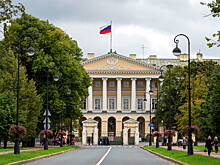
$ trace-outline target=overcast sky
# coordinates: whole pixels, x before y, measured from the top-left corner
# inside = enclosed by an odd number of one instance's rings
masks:
[[[157,55],[158,58],[175,58],[172,53],[172,51],[175,46],[173,40],[176,35],[180,33],[184,33],[190,38],[191,44],[191,50],[192,58],[195,58],[196,52],[200,49],[203,54],[205,59],[210,58],[220,58],[220,48],[208,48],[205,38],[210,36],[218,30],[220,30],[219,22],[219,18],[205,17],[204,16],[210,13],[209,9],[205,6],[200,5],[200,1],[205,2],[211,2],[211,0],[13,0],[15,3],[20,2],[25,6],[27,13],[44,20],[49,20],[49,22],[62,29],[74,39],[78,42],[79,46],[82,50],[85,57],[87,56],[87,53],[95,53],[95,56],[99,56],[107,53],[110,48],[110,34],[99,35],[99,31],[101,26],[108,24],[112,20],[113,24],[112,28],[113,42],[113,50],[122,55],[137,54],[137,58],[143,58],[143,53],[142,44],[146,47],[144,50],[144,58],[147,58],[151,54]],[[187,40],[183,37],[179,37],[180,43],[180,47],[183,53],[187,53]]]

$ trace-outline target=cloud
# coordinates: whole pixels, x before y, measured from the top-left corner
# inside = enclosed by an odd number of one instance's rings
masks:
[[[34,16],[44,20],[48,19],[52,23],[66,31],[70,36],[77,40],[85,55],[89,52],[93,52],[99,55],[106,54],[109,50],[109,35],[99,35],[99,27],[113,21],[113,49],[122,54],[127,55],[130,53],[136,53],[138,57],[143,57],[143,51],[140,47],[145,44],[146,48],[146,54],[156,54],[160,57],[174,57],[171,53],[174,46],[173,38],[179,33],[183,33],[190,37],[191,43],[191,50],[194,54],[199,48],[204,53],[204,57],[218,57],[218,49],[216,48],[209,49],[205,40],[205,36],[209,36],[218,30],[219,24],[218,20],[211,17],[203,17],[209,13],[209,9],[205,6],[200,5],[200,0],[165,0],[161,1],[157,0],[78,0],[67,0],[63,1],[59,0],[39,0],[35,1],[25,0],[20,1],[25,5],[26,11]],[[183,51],[186,52],[187,45],[186,40],[181,38],[180,46],[183,47]],[[208,0],[204,0],[203,2],[209,1]]]

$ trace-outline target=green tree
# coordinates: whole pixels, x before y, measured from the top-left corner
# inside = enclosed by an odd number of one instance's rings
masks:
[[[205,3],[201,2],[202,5],[206,5],[209,9],[210,7],[210,11],[211,13],[205,16],[220,17],[220,0],[215,0],[214,2],[214,0],[210,3]],[[206,44],[209,46],[207,47],[211,47],[215,46],[220,47],[220,31],[217,31],[217,33],[215,33],[211,36],[214,38],[218,38],[215,40],[214,40],[208,37],[206,37],[206,40],[210,43]]]
[[[21,139],[23,142],[23,146],[27,142],[36,137],[36,131],[38,119],[40,112],[42,108],[42,101],[40,95],[38,94],[37,93],[34,81],[32,80],[28,80],[26,76],[26,72],[24,67],[22,65],[20,68],[20,85],[19,116],[19,125],[23,125],[27,130],[27,135],[25,138]],[[18,65],[17,60],[14,55],[12,50],[9,49],[7,52],[2,45],[0,45],[2,49],[1,50],[0,58],[1,56],[0,66],[0,93],[3,93],[10,94],[10,98],[16,98],[17,90],[16,91],[17,79],[17,67]],[[16,118],[8,121],[8,125],[12,125],[16,119]],[[4,128],[8,130],[8,127]],[[0,106],[4,106],[4,104]]]
[[[46,108],[46,88],[47,72],[47,68],[54,65],[58,66],[59,70],[57,74],[60,76],[60,80],[57,82],[53,82],[53,76],[56,72],[56,68],[51,68],[49,72],[49,110],[52,115],[50,118],[52,123],[50,124],[55,131],[60,129],[61,114],[62,108],[62,98],[61,93],[62,87],[62,83],[66,82],[70,82],[71,86],[70,88],[72,92],[71,95],[65,96],[64,94],[64,119],[69,116],[73,119],[79,119],[82,115],[80,110],[81,104],[80,100],[87,97],[88,93],[87,89],[91,83],[91,79],[81,64],[82,58],[82,54],[81,50],[78,46],[76,41],[69,37],[64,31],[57,27],[51,24],[47,21],[40,20],[30,15],[24,14],[21,17],[11,21],[11,26],[7,27],[7,33],[9,37],[4,40],[5,45],[13,46],[18,40],[19,36],[24,33],[28,33],[32,34],[35,40],[32,45],[36,51],[34,56],[31,58],[24,56],[25,51],[28,47],[28,37],[23,38],[22,42],[21,59],[22,65],[26,67],[28,79],[33,79],[36,83],[37,90],[39,94],[41,94],[44,101],[44,108],[41,112],[41,115],[39,123],[39,128],[43,129],[42,121],[43,119],[42,115]],[[64,92],[68,86],[64,86]]]
[[[219,115],[220,111],[220,66],[219,66],[216,71],[217,72],[213,73],[211,81],[209,86],[209,90],[205,99],[205,101],[201,106],[201,110],[202,108],[200,115],[199,114],[198,119],[200,122],[200,126],[201,134],[204,138],[208,136],[209,135],[216,136],[220,136],[220,125],[219,127],[220,119]]]

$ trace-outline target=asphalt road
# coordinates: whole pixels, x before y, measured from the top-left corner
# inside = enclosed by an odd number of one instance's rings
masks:
[[[162,159],[136,146],[86,146],[84,148],[67,152],[66,153],[55,156],[30,163],[28,164],[31,165],[84,165],[171,165],[172,163]]]

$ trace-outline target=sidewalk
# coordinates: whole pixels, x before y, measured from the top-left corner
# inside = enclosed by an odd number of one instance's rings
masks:
[[[194,150],[193,149],[195,155],[196,154],[200,154],[206,156],[208,156],[208,152],[205,153],[204,151]],[[176,150],[181,151],[187,152],[187,149],[184,149],[177,146],[172,146],[172,149]],[[220,158],[220,153],[211,152],[211,157],[213,157]],[[166,146],[162,146],[160,147],[167,148],[167,146]]]

